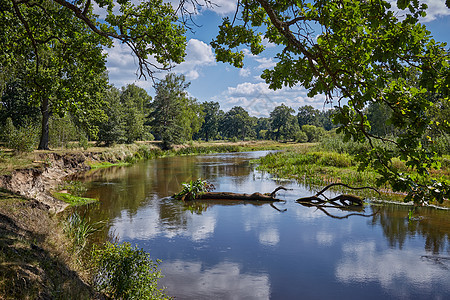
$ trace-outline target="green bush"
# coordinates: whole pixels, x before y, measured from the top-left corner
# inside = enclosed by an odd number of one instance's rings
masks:
[[[303,125],[301,129],[306,134],[307,138],[307,142],[319,142],[325,134],[325,129],[321,127],[317,127],[313,125]]]
[[[94,279],[94,286],[101,292],[114,299],[169,299],[162,290],[157,288],[157,280],[163,277],[157,267],[158,260],[156,263],[151,260],[149,254],[142,250],[132,246],[128,243],[119,244],[106,242],[102,247],[94,247],[92,253],[93,263],[95,271]]]
[[[8,148],[12,149],[17,152],[30,152],[34,150],[37,146],[38,138],[38,129],[31,122],[27,122],[24,126],[17,128],[14,125],[11,118],[8,118],[5,125],[3,129],[3,138],[5,141]]]

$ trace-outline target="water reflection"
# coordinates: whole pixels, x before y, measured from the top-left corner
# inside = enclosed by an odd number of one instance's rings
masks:
[[[450,283],[449,260],[444,259],[450,255],[450,215],[448,211],[421,209],[421,217],[408,222],[408,207],[398,205],[366,206],[364,213],[369,214],[379,209],[381,213],[369,218],[353,216],[343,220],[331,218],[315,208],[300,206],[294,200],[313,194],[306,187],[288,181],[281,184],[293,190],[280,192],[279,197],[288,201],[284,204],[278,203],[278,208],[287,208],[287,212],[281,214],[267,204],[217,201],[194,202],[188,205],[167,197],[179,191],[181,182],[201,177],[210,180],[219,191],[244,192],[272,192],[279,184],[267,174],[254,171],[247,161],[255,156],[266,154],[262,152],[181,157],[172,157],[143,162],[127,168],[112,168],[90,173],[84,177],[91,185],[87,196],[100,198],[101,204],[84,209],[92,220],[109,220],[107,228],[98,238],[103,239],[109,234],[117,235],[121,241],[128,241],[145,249],[154,258],[163,259],[161,268],[165,278],[160,282],[168,288],[168,294],[183,299],[295,299],[300,297],[322,299],[338,298],[355,299],[405,298],[425,299],[450,298]],[[329,212],[336,215],[349,214],[336,210]]]
[[[211,299],[209,295],[213,295],[217,299],[270,299],[270,282],[267,274],[258,275],[256,274],[247,274],[242,271],[240,266],[236,263],[224,262],[208,268],[204,267],[201,262],[189,262],[176,260],[172,262],[164,263],[161,266],[164,270],[166,278],[170,278],[170,280],[161,279],[161,283],[166,286],[169,291],[177,291],[171,295],[178,299],[185,299],[186,295],[190,295],[191,299]]]
[[[380,283],[382,287],[394,296],[404,299],[422,298],[424,296],[429,296],[429,299],[434,299],[433,295],[446,294],[450,293],[450,289],[448,283],[444,284],[440,278],[449,278],[449,270],[445,268],[430,267],[430,262],[421,258],[421,256],[414,250],[404,250],[400,252],[394,249],[378,249],[376,241],[369,241],[344,244],[342,248],[343,257],[338,263],[336,269],[336,277],[341,281],[347,283],[362,283],[375,282]],[[438,293],[434,292],[437,288],[442,290]]]

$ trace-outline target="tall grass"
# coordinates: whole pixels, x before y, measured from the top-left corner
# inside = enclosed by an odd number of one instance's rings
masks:
[[[85,249],[89,236],[98,231],[104,226],[105,222],[96,222],[92,224],[90,222],[85,216],[81,216],[76,212],[70,214],[64,222],[64,232],[69,238],[72,242],[72,250],[77,253],[81,252]]]

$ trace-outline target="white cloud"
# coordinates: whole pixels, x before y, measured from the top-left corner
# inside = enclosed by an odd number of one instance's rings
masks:
[[[109,76],[110,82],[119,88],[128,84],[135,84],[145,89],[149,89],[153,84],[152,80],[147,81],[143,79],[139,79],[137,75],[138,63],[133,55],[131,50],[128,46],[117,41],[114,41],[114,47],[103,50],[107,53],[107,65]],[[151,59],[152,64],[157,62]]]
[[[262,57],[260,58],[255,58],[255,59],[260,65],[256,68],[261,69],[266,69],[273,68],[276,64],[276,62],[271,58]]]
[[[222,110],[226,111],[237,105],[241,106],[248,111],[250,115],[260,117],[267,117],[274,108],[279,105],[284,104],[296,110],[301,106],[307,105],[311,105],[316,108],[322,109],[325,101],[325,96],[321,95],[318,95],[312,98],[307,96],[307,91],[301,86],[295,86],[292,88],[285,87],[278,90],[271,90],[265,82],[252,83],[248,82],[243,82],[234,87],[228,87],[228,89],[219,95],[213,98],[214,101],[220,101]]]
[[[210,2],[214,3],[211,5],[213,6],[207,6],[207,9],[212,11],[222,16],[229,13],[234,12],[236,9],[236,5],[237,1],[233,0],[215,0]]]
[[[426,4],[427,4],[428,7],[426,11],[427,12],[427,16],[421,21],[424,22],[429,22],[435,20],[435,19],[440,17],[449,16],[450,14],[450,10],[445,4],[445,0],[426,0],[422,2]]]
[[[241,68],[239,71],[239,75],[242,77],[246,77],[250,76],[251,72],[250,69],[246,68]]]
[[[131,49],[125,44],[115,41],[113,48],[103,50],[108,54],[107,61],[107,66],[109,74],[110,82],[119,88],[128,84],[135,84],[143,88],[148,90],[152,87],[153,83],[150,79],[146,81],[143,78],[139,79],[137,75],[138,63],[132,53]],[[210,66],[215,65],[215,60],[211,46],[197,39],[191,39],[187,44],[185,61],[173,69],[174,72],[185,74],[188,80],[195,80],[201,76],[201,68],[205,66]],[[161,78],[165,76],[166,72],[161,72],[156,74],[157,76]],[[150,62],[157,65],[156,59],[150,58]]]
[[[262,45],[266,48],[271,48],[276,47],[276,44],[269,41],[267,38],[263,38],[262,41]]]
[[[188,80],[194,80],[200,77],[200,69],[205,66],[210,66],[215,65],[215,58],[212,51],[212,46],[208,45],[202,41],[195,39],[190,39],[187,44],[185,61],[179,65],[174,68],[174,72],[185,74]]]
[[[428,7],[426,11],[427,15],[423,19],[422,17],[420,21],[424,23],[433,21],[434,20],[440,17],[450,16],[450,9],[446,6],[445,1],[446,0],[421,0],[420,3],[425,3]],[[399,18],[401,18],[410,10],[403,11],[399,10],[396,4],[398,2],[396,1],[389,1],[389,2],[392,6],[391,10],[397,13],[398,13]]]
[[[250,274],[243,273],[239,264],[230,262],[223,262],[209,268],[203,266],[201,262],[187,262],[178,260],[170,261],[165,260],[160,266],[162,272],[165,276],[158,282],[166,287],[171,296],[182,299],[185,298],[205,298],[205,295],[212,295],[212,290],[214,295],[219,295],[220,299],[270,299],[270,281],[268,275]]]
[[[414,298],[414,291],[409,289],[412,286],[419,286],[423,289],[434,289],[437,282],[443,283],[439,286],[445,286],[450,293],[448,285],[448,270],[444,268],[440,268],[430,267],[429,262],[420,258],[420,254],[415,251],[402,249],[400,255],[396,249],[389,249],[382,251],[378,251],[375,241],[364,241],[366,242],[348,243],[343,245],[343,252],[344,258],[337,264],[335,274],[338,280],[345,283],[352,283],[357,282],[366,283],[370,281],[379,283],[385,289],[396,292],[398,298],[407,299]]]

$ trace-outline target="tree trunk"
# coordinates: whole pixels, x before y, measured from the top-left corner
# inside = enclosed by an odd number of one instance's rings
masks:
[[[269,194],[269,195],[262,194],[257,192],[252,194],[245,194],[226,192],[206,192],[197,196],[199,197],[195,198],[197,199],[208,200],[206,199],[228,200],[235,200],[258,201],[266,201],[275,202],[284,201],[273,197]]]
[[[49,119],[50,115],[49,106],[49,98],[44,98],[41,106],[42,122],[41,134],[40,143],[38,149],[39,150],[49,150]]]

